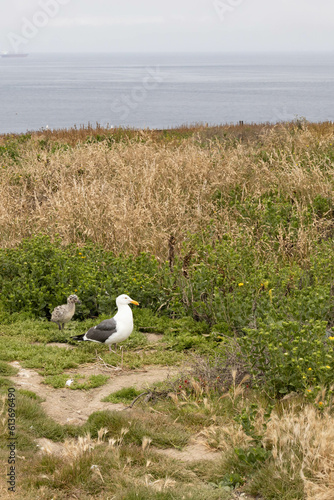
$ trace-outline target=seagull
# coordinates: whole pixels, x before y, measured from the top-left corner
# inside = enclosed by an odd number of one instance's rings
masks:
[[[64,325],[70,321],[73,316],[75,312],[75,303],[81,304],[81,302],[77,296],[78,295],[70,295],[67,299],[67,304],[61,305],[56,307],[52,312],[51,321],[58,324],[59,330],[64,329]]]
[[[115,344],[115,351],[117,348],[117,343],[125,340],[129,337],[133,330],[133,318],[132,311],[128,304],[140,305],[139,303],[131,299],[127,294],[122,294],[116,298],[116,303],[118,310],[116,314],[113,318],[105,320],[90,329],[84,334],[72,337],[73,340],[82,341],[90,341],[109,345],[109,351],[111,351],[111,344]]]

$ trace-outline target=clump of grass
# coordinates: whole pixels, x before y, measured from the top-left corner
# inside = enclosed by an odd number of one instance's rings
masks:
[[[0,361],[0,375],[3,376],[12,376],[18,373],[18,369],[2,361]]]
[[[127,387],[114,392],[107,396],[102,400],[103,402],[120,403],[128,404],[132,402],[135,398],[143,392],[143,391],[138,390],[133,387]]]
[[[152,441],[152,445],[163,448],[170,447],[177,447],[182,448],[188,441],[190,434],[182,426],[172,422],[167,418],[162,415],[147,414],[141,413],[140,418],[121,412],[100,411],[91,415],[82,430],[90,433],[92,437],[97,437],[99,429],[104,428],[108,429],[108,436],[111,438],[119,435],[121,429],[126,428],[127,432],[124,436],[124,443],[134,443],[141,445],[143,438],[148,436]]]
[[[300,412],[294,407],[283,409],[281,413],[274,412],[268,424],[263,441],[265,446],[271,450],[272,458],[272,466],[276,477],[289,475],[289,482],[293,481],[297,482],[302,481],[306,498],[317,500],[329,498],[334,489],[333,474],[333,465],[334,421],[330,406],[321,411],[322,406],[318,401],[316,409],[313,405],[307,405]]]
[[[187,369],[180,380],[176,384],[179,382],[184,386],[184,379],[193,378],[199,382],[202,387],[208,391],[212,391],[221,395],[229,391],[229,389],[235,387],[240,384],[249,384],[249,372],[245,356],[241,352],[238,343],[233,339],[227,339],[226,344],[213,354],[201,355],[193,354],[189,360]]]
[[[13,385],[13,384],[8,378],[2,377],[0,375],[0,388],[5,388],[12,387]]]
[[[36,401],[41,402],[44,400],[34,392],[29,390],[23,389],[19,389],[18,392],[23,395],[27,397]]]
[[[30,462],[30,473],[25,463],[21,464],[21,474],[25,476],[24,486],[27,492],[38,489],[48,495],[56,493],[61,499],[72,494],[78,495],[82,498],[112,497],[120,500],[125,498],[142,499],[172,499],[180,500],[188,496],[204,500],[226,500],[230,497],[222,490],[218,491],[201,479],[185,464],[180,468],[175,462],[152,452],[147,448],[125,445],[123,438],[125,434],[124,429],[117,440],[110,439],[106,442],[93,439],[88,434],[76,441],[65,441],[61,455],[56,455],[50,450],[44,450],[44,454],[35,456]]]

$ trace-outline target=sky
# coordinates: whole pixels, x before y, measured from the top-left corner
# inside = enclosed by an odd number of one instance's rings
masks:
[[[267,52],[334,51],[334,0],[141,0],[0,0],[0,51],[21,52],[205,52]]]

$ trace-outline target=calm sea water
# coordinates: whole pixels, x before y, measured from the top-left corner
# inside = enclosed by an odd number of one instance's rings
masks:
[[[166,128],[184,124],[204,123],[215,124],[234,123],[242,120],[246,122],[275,122],[303,117],[311,121],[334,121],[334,54],[277,54],[273,55],[247,54],[181,54],[147,55],[121,54],[31,54],[26,58],[0,58],[0,133],[22,132],[44,128],[59,128],[99,123],[103,125],[158,128]]]

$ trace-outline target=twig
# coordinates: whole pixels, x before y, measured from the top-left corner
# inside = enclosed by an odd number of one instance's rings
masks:
[[[154,398],[154,399],[163,397],[167,397],[170,393],[170,391],[168,390],[160,391],[160,392],[153,389],[151,391],[147,391],[142,393],[134,399],[130,405],[123,409],[124,410],[128,409],[133,407],[137,400],[145,395],[146,395],[144,401],[147,402],[152,399]]]
[[[130,405],[123,409],[124,410],[132,408],[137,400],[143,396],[145,395],[150,396],[152,395],[152,392],[148,391],[146,391],[142,393],[135,398]]]
[[[102,362],[105,367],[106,368],[108,369],[121,370],[121,368],[115,366],[107,363],[98,355],[96,353],[96,358],[97,360]]]
[[[149,407],[151,411],[152,410],[154,412],[164,416],[168,416],[167,415],[157,410],[152,407]]]

